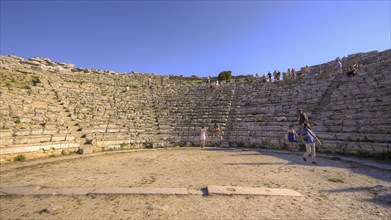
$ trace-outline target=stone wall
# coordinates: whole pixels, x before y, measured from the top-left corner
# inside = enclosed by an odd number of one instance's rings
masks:
[[[26,153],[32,157],[79,151],[85,153],[104,150],[146,147],[199,146],[199,130],[201,126],[209,127],[210,138],[208,144],[212,146],[234,146],[261,147],[281,149],[286,147],[286,131],[291,123],[297,125],[296,111],[300,107],[307,112],[314,130],[324,143],[318,150],[346,153],[390,154],[391,130],[390,93],[391,51],[375,52],[350,55],[341,59],[345,66],[356,63],[360,65],[356,76],[350,77],[337,73],[335,61],[310,67],[312,74],[310,78],[306,78],[300,73],[298,79],[290,79],[266,84],[257,79],[247,77],[225,83],[214,89],[209,88],[204,79],[134,73],[117,74],[112,71],[78,68],[71,64],[56,62],[43,58],[32,58],[28,60],[13,56],[0,57],[1,80],[0,145],[1,161],[11,160],[17,155]],[[212,135],[212,125],[218,122],[222,131],[220,135]]]

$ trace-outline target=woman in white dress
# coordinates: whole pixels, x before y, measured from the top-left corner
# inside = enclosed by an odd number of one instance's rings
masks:
[[[207,128],[206,128],[203,126],[202,125],[200,136],[201,144],[201,148],[204,148],[206,143],[207,133]]]

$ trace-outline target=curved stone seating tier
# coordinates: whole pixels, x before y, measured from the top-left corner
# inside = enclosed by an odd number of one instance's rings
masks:
[[[391,100],[391,91],[387,88],[391,78],[390,74],[391,62],[386,62],[369,64],[360,68],[356,76],[352,77],[342,77],[339,85],[330,95],[329,103],[323,106],[322,111],[315,115],[317,128],[321,131],[320,136],[325,141],[325,145],[334,151],[343,152],[390,153],[391,133],[391,116],[390,112]]]
[[[225,137],[228,146],[233,146],[240,145],[263,146],[270,146],[276,148],[286,144],[285,135],[289,125],[294,124],[297,128],[297,117],[296,112],[298,108],[308,109],[307,112],[312,121],[312,115],[311,111],[318,104],[323,95],[334,79],[335,74],[329,74],[325,75],[319,75],[285,82],[269,83],[259,83],[255,85],[243,84],[238,84],[237,93],[233,103],[234,109],[232,112],[232,117],[230,131]]]
[[[287,79],[271,83],[265,83],[258,79],[250,77],[238,78],[221,84],[218,88],[210,89],[206,83],[206,79],[133,73],[129,74],[115,74],[111,71],[76,68],[70,64],[57,63],[45,58],[35,58],[28,60],[16,57],[0,57],[1,69],[0,129],[2,160],[7,156],[7,160],[16,153],[31,152],[53,152],[60,149],[80,147],[90,147],[95,150],[138,147],[161,147],[173,145],[190,146],[199,146],[200,126],[206,126],[210,137],[208,141],[209,146],[246,146],[276,148],[283,148],[287,147],[286,132],[291,123],[298,129],[297,108],[306,110],[313,128],[324,144],[318,147],[322,151],[329,151],[347,153],[367,153],[372,154],[390,153],[391,126],[390,122],[391,90],[389,90],[391,63],[391,50],[381,52],[360,53],[341,58],[344,66],[357,63],[361,65],[355,77],[349,77],[337,73],[335,60],[310,67],[311,73],[309,79],[299,70],[297,79]],[[221,130],[220,134],[215,136],[213,132],[213,123],[219,123]],[[40,78],[41,82],[31,83],[36,78]],[[152,82],[148,86],[148,78]]]
[[[231,105],[230,101],[232,100],[235,84],[224,84],[215,89],[211,89],[205,84],[190,84],[184,89],[180,86],[175,86],[168,90],[166,95],[165,90],[158,90],[156,94],[154,94],[153,99],[155,104],[156,114],[159,124],[163,124],[164,126],[159,127],[158,133],[165,135],[177,136],[172,138],[166,136],[166,140],[184,142],[188,142],[195,146],[199,140],[199,130],[201,126],[211,127],[212,124],[217,123],[220,125],[222,131],[224,132],[225,126]]]
[[[33,80],[40,79],[40,74],[31,72],[13,71],[2,69],[1,81],[10,84],[19,84],[19,86],[14,86],[9,88],[5,87],[0,87],[0,129],[0,146],[1,152],[0,161],[8,160],[17,154],[27,152],[40,151],[42,155],[46,155],[56,153],[56,149],[76,148],[75,152],[79,146],[74,142],[75,138],[66,125],[65,121],[61,116],[58,108],[55,102],[48,98],[48,94],[44,87],[37,80],[34,84]],[[7,73],[11,74],[11,79],[3,76]]]

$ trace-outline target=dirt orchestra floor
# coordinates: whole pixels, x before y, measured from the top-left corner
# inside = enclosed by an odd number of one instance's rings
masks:
[[[177,188],[201,189],[209,185],[271,188],[282,188],[294,190],[304,195],[303,197],[226,195],[205,196],[201,195],[83,195],[76,196],[42,195],[0,196],[0,219],[153,219],[391,219],[391,203],[384,199],[391,188],[391,172],[337,159],[318,158],[318,165],[306,164],[298,154],[267,152],[256,150],[244,150],[184,148],[169,149],[110,152],[85,157],[67,156],[36,161],[25,161],[21,167],[18,163],[1,164],[0,187],[39,186],[43,188],[130,187]]]

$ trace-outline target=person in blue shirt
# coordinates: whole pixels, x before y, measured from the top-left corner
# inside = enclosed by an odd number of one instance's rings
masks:
[[[312,162],[313,164],[317,164],[317,162],[315,160],[315,154],[316,156],[315,147],[315,143],[314,138],[321,146],[321,142],[320,141],[315,134],[311,129],[311,127],[309,123],[305,123],[302,125],[302,129],[300,132],[300,136],[303,140],[304,143],[306,147],[306,151],[303,155],[303,159],[306,163],[308,155],[311,155]]]
[[[289,147],[291,152],[294,153],[296,149],[296,141],[297,143],[296,137],[299,137],[296,132],[293,125],[290,125],[288,130],[287,137],[289,143]]]

